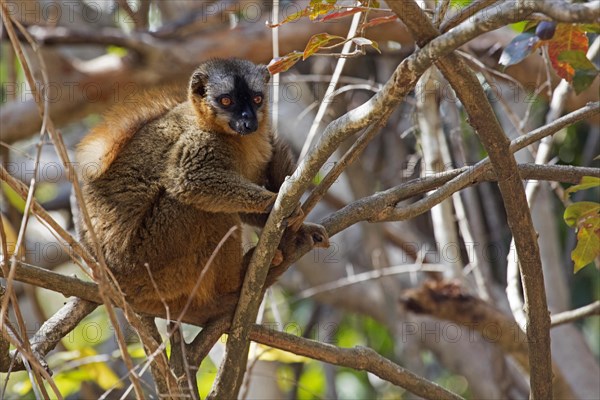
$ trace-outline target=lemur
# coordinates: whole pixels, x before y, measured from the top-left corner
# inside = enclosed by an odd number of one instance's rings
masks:
[[[122,104],[108,112],[103,123],[93,129],[78,146],[77,161],[81,167],[83,194],[103,256],[129,301],[151,312],[164,312],[164,300],[174,316],[182,310],[200,276],[204,272],[200,288],[194,294],[188,314],[207,307],[219,307],[220,298],[239,291],[253,250],[242,253],[241,223],[263,226],[285,178],[293,173],[295,167],[289,148],[272,133],[268,121],[268,85],[271,76],[265,66],[238,59],[215,59],[203,63],[192,74],[186,96],[184,91],[162,90],[142,94],[136,104]],[[288,228],[272,263],[274,268],[301,244],[324,247],[329,245],[327,233],[320,225],[304,223],[295,232]],[[78,225],[82,241],[93,254],[96,250],[89,232],[81,221]],[[232,227],[237,228],[217,252],[216,247]],[[279,272],[269,273],[268,284],[272,284]],[[206,264],[216,250],[211,266]],[[157,287],[153,286],[150,273]]]

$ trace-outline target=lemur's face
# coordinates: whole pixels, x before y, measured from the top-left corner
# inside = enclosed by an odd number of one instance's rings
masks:
[[[202,114],[201,118],[206,119],[212,118],[211,124],[213,129],[217,128],[225,133],[241,135],[248,135],[258,130],[265,120],[267,112],[267,86],[270,76],[265,66],[258,66],[243,60],[212,60],[200,66],[193,75],[190,84],[190,98],[196,106],[196,111]]]

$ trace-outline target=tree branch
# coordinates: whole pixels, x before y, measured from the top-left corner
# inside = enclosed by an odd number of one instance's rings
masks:
[[[527,336],[531,344],[529,354],[531,368],[531,399],[546,399],[552,397],[552,379],[550,339],[550,321],[545,292],[544,280],[536,234],[515,159],[509,151],[510,142],[504,133],[475,74],[457,55],[452,54],[436,62],[439,68],[456,92],[467,112],[471,124],[478,134],[499,178],[498,183],[505,207],[509,226],[514,238],[519,258],[524,289],[528,327]],[[403,1],[403,7],[412,10],[411,19],[398,13],[393,2],[389,5],[417,38],[417,43],[421,46],[439,36],[439,32],[414,1]]]
[[[600,1],[596,0],[584,3],[572,3],[560,0],[554,0],[549,2],[533,0],[526,0],[525,3],[526,7],[531,7],[532,10],[540,12],[559,22],[584,23],[597,23],[600,16]]]
[[[574,310],[567,311],[559,313],[560,314],[551,315],[551,326],[553,327],[572,322],[584,318],[595,315],[600,315],[600,300],[595,302],[587,305]]]
[[[486,341],[492,342],[499,346],[506,353],[512,355],[525,371],[529,372],[531,368],[528,357],[528,343],[526,339],[526,335],[515,320],[488,303],[463,291],[461,286],[451,281],[428,281],[421,287],[407,290],[402,294],[400,301],[408,310],[418,314],[425,314],[437,318],[454,322],[480,333]],[[569,386],[560,372],[559,368],[554,364],[552,366],[555,376],[553,383],[557,398],[573,398],[574,396]]]
[[[439,28],[440,32],[445,32],[460,24],[462,22],[471,17],[481,10],[498,2],[500,0],[478,0],[474,1],[447,20],[442,23]]]
[[[44,323],[30,340],[31,346],[31,350],[41,359],[52,350],[54,349],[60,340],[70,332],[88,315],[97,308],[98,304],[82,300],[78,298],[73,298],[66,303],[63,307],[47,320]],[[16,358],[15,362],[11,369],[15,371],[24,369],[23,360]],[[8,372],[9,364],[0,363],[0,372]],[[95,292],[97,292],[97,286],[93,284]]]
[[[445,184],[452,179],[460,179],[465,186],[485,180],[495,180],[495,175],[488,164],[490,159],[486,158],[474,166],[443,172],[430,177],[419,178],[398,186],[365,198],[357,200],[321,221],[332,236],[351,225],[363,220],[376,220],[375,215],[382,212],[385,207],[391,208],[401,201],[437,188]],[[578,121],[589,118],[600,113],[600,102],[596,102],[587,105],[554,121],[512,141],[510,147],[510,152],[514,153]],[[559,179],[572,183],[578,183],[582,176],[597,176],[598,169],[590,168],[555,166],[532,166],[525,163],[518,168],[524,168],[522,179],[544,179],[542,171],[562,171]],[[446,197],[439,196],[432,199],[428,197],[422,201],[429,201],[430,205],[434,205],[441,201]],[[489,176],[481,175],[479,169],[485,169]],[[447,191],[443,195],[448,196],[453,194]],[[536,176],[528,176],[529,172]],[[476,174],[471,173],[476,170]]]
[[[279,332],[259,325],[253,325],[250,337],[253,341],[321,361],[358,370],[364,370],[396,385],[404,388],[417,395],[427,399],[461,399],[461,397],[447,390],[408,371],[380,355],[372,349],[365,347],[356,347],[352,349],[342,348],[333,345],[320,342]]]

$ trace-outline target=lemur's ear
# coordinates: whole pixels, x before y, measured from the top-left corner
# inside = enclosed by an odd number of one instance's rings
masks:
[[[258,67],[263,75],[264,79],[264,82],[267,83],[270,81],[271,77],[271,75],[266,65],[260,64],[262,65],[258,65]]]
[[[208,75],[202,71],[196,70],[193,74],[190,80],[189,87],[189,91],[202,97],[206,94],[206,85],[208,81]]]

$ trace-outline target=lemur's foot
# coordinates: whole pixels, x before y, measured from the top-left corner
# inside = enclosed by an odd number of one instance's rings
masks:
[[[300,248],[306,246],[310,248],[318,247],[329,248],[329,237],[327,232],[323,226],[312,223],[304,223],[299,226],[298,231],[294,231],[293,227],[288,227],[284,233],[279,248],[282,252],[284,260],[286,260]]]
[[[282,251],[279,249],[277,249],[274,256],[272,261],[271,264],[272,267],[276,267],[279,266],[283,262],[284,258]]]
[[[282,239],[272,262],[266,281],[266,288],[274,283],[280,275],[284,273],[291,263],[298,249],[309,250],[315,247],[321,247],[326,248],[330,246],[328,233],[323,226],[312,223],[302,223],[297,231],[293,231],[289,226],[284,233]]]
[[[303,223],[305,216],[300,203],[299,203],[293,212],[286,219],[287,225],[287,229],[296,232],[299,230]]]

